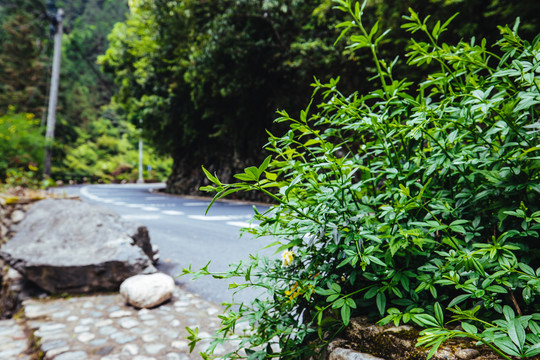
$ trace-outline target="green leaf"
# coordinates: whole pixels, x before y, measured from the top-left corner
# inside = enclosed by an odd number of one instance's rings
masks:
[[[212,175],[203,165],[202,168],[202,169],[205,174],[206,177],[211,181],[217,185],[222,185],[222,184],[217,177]]]
[[[529,275],[530,275],[534,277],[535,276],[535,272],[533,269],[533,268],[526,264],[522,263],[518,263],[518,267],[524,272]]]
[[[346,299],[346,304],[351,308],[356,308],[357,306],[355,302],[352,298],[350,298],[350,297]]]
[[[465,332],[466,332],[470,334],[476,335],[478,332],[478,331],[477,327],[473,325],[468,323],[462,322],[461,325]]]
[[[525,330],[519,319],[516,319],[516,318],[509,322],[509,324],[508,333],[510,338],[515,345],[521,350],[522,349],[525,342],[526,335]]]
[[[385,311],[386,303],[386,297],[384,293],[380,292],[378,292],[376,298],[376,304],[380,314],[382,315],[380,316],[384,315]]]
[[[258,177],[267,169],[270,163],[272,156],[268,156],[259,167],[257,170],[258,170]]]
[[[315,292],[320,295],[321,295],[325,296],[336,293],[334,291],[330,289],[325,289],[321,288],[317,287],[319,288],[315,288]]]
[[[432,31],[432,36],[436,39],[438,39],[440,33],[439,32],[441,26],[441,22],[439,21],[438,20]]]
[[[369,34],[369,39],[372,39],[375,34],[377,33],[379,26],[379,21],[376,21],[376,22],[372,28]]]
[[[471,294],[464,294],[456,297],[450,302],[448,306],[449,308],[459,304],[472,296]]]
[[[381,261],[378,257],[370,255],[365,257],[367,258],[372,262],[384,267],[388,267],[387,266],[382,260]]]
[[[319,139],[310,139],[303,145],[306,147],[316,144],[320,144],[321,142],[321,140]]]
[[[497,285],[492,285],[488,287],[484,290],[496,293],[500,293],[504,294],[508,292],[504,287]]]
[[[253,177],[251,173],[249,174],[242,173],[240,174],[235,174],[234,177],[235,178],[242,181],[252,181],[256,180],[256,177]]]
[[[510,322],[515,318],[515,314],[513,310],[510,306],[506,305],[503,308],[503,313],[507,321]]]
[[[524,355],[526,356],[524,357],[532,357],[536,355],[540,354],[540,342],[537,343],[528,348]]]
[[[433,356],[444,341],[446,339],[442,338],[438,340],[432,345],[432,347],[426,356],[426,360],[430,359]]]
[[[244,170],[246,175],[253,177],[252,178],[252,180],[256,181],[259,179],[260,175],[258,168],[254,166],[251,166]]]
[[[333,294],[329,296],[328,296],[326,301],[329,303],[331,303],[338,299],[341,296],[338,294],[334,294],[336,293]]]
[[[341,312],[340,310],[342,320],[344,325],[346,326],[349,324],[350,318],[351,313],[350,308],[346,303],[345,305],[341,307]]]
[[[443,310],[439,303],[437,301],[434,306],[434,311],[435,317],[439,325],[443,326],[444,324],[444,315]]]
[[[498,347],[502,350],[507,354],[513,356],[520,356],[520,354],[519,350],[513,342],[508,338],[504,337],[505,338],[497,338],[493,339],[493,342],[496,347]]]
[[[438,327],[440,326],[436,319],[432,316],[428,314],[417,314],[412,317],[413,321],[420,325],[424,327]]]
[[[354,35],[350,37],[350,38],[353,43],[350,47],[354,47],[354,49],[359,49],[364,47],[368,47],[371,45],[368,39],[363,35]]]
[[[277,180],[277,174],[269,172],[265,172],[265,174],[266,178],[270,181],[274,181]]]

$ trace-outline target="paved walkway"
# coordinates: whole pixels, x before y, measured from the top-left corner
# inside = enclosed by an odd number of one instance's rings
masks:
[[[88,359],[111,360],[181,360],[202,359],[198,352],[204,350],[210,340],[200,342],[192,353],[189,352],[186,327],[199,328],[199,337],[208,338],[219,326],[218,314],[222,312],[222,307],[206,301],[177,287],[173,298],[168,302],[154,309],[136,309],[124,303],[123,299],[119,294],[82,296],[75,296],[70,298],[42,299],[31,299],[24,302],[24,318],[17,321],[12,319],[0,321],[0,360],[15,359],[37,359],[35,350],[31,351],[32,343],[29,339],[34,338],[33,344],[41,351],[45,360],[83,360]],[[219,344],[214,354],[225,354],[231,350]],[[23,332],[27,327],[27,335]]]

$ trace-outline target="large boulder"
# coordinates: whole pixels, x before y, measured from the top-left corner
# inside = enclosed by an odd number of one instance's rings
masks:
[[[16,227],[16,234],[9,242],[0,248],[0,257],[28,279],[50,293],[83,293],[95,291],[117,291],[122,281],[136,274],[157,272],[152,263],[152,248],[146,227],[137,225],[124,220],[112,211],[75,200],[61,199],[47,199],[38,202],[30,208],[25,217]]]

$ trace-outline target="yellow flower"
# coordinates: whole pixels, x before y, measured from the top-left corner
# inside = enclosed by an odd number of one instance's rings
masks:
[[[294,252],[292,251],[287,250],[282,253],[282,266],[288,266],[293,261],[294,257]]]

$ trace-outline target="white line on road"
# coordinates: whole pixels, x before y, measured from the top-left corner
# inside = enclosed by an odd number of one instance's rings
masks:
[[[189,215],[188,218],[196,220],[207,221],[224,221],[233,220],[248,219],[252,217],[249,215],[238,215],[218,216],[214,216],[194,215]]]
[[[155,207],[147,206],[145,206],[141,208],[142,210],[151,211],[159,211],[159,208]]]
[[[83,187],[80,192],[81,194],[82,195],[87,197],[93,200],[101,200],[100,198],[96,196],[89,193],[88,191],[88,187]]]
[[[207,206],[211,203],[209,202],[187,202],[182,204],[184,205],[182,206]]]
[[[184,215],[184,212],[172,210],[166,210],[161,212],[163,213],[161,214],[170,215]]]
[[[253,228],[257,226],[257,224],[252,224],[247,222],[235,221],[230,221],[225,223],[228,225],[245,228]]]

